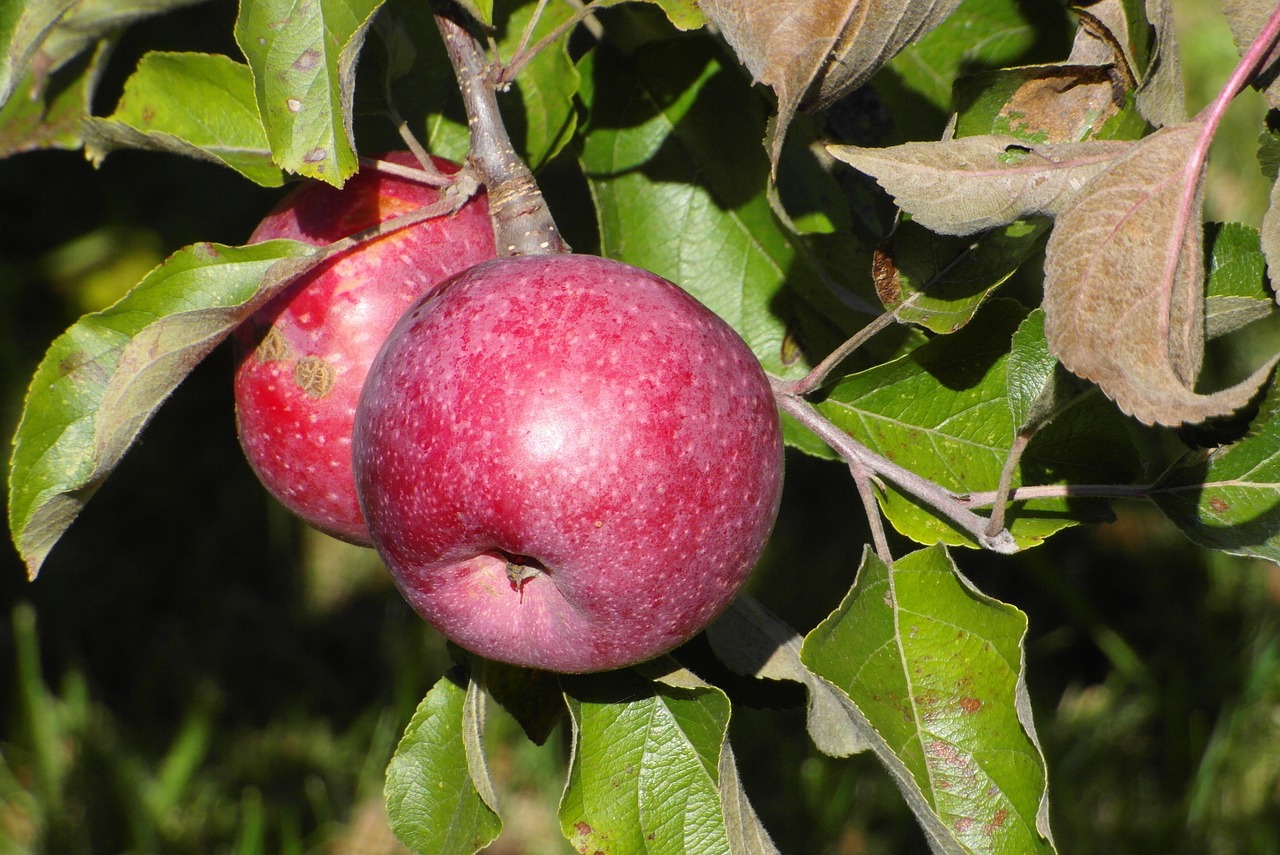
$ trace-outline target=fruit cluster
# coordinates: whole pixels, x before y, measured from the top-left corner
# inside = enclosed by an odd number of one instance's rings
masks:
[[[337,537],[375,547],[413,608],[454,643],[490,659],[561,672],[597,671],[635,664],[668,651],[706,627],[738,593],[759,556],[776,516],[782,481],[782,441],[770,385],[754,356],[733,329],[681,289],[659,276],[615,261],[577,254],[497,258],[484,198],[480,193],[454,212],[358,245],[293,284],[237,332],[236,413],[242,446],[264,485],[300,518]],[[323,245],[438,198],[433,188],[365,170],[340,190],[312,185],[295,192],[261,224],[253,240],[288,237]],[[397,152],[386,159],[409,164],[411,155]]]

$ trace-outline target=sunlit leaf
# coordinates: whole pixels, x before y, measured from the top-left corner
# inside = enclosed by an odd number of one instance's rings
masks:
[[[368,26],[383,0],[323,0],[299,5],[291,0],[243,0],[235,28],[236,39],[253,71],[257,104],[276,163],[288,172],[316,178],[340,187],[358,168],[351,127],[356,62]]]
[[[33,577],[49,551],[171,391],[231,330],[304,266],[315,248],[290,241],[275,241],[247,247],[198,244],[178,251],[113,307],[84,317],[54,341],[33,377],[15,438],[9,477],[9,519],[11,534]]]
[[[142,148],[192,156],[229,166],[244,176],[264,186],[281,186],[285,177],[272,160],[266,134],[257,111],[252,74],[248,66],[219,55],[152,52],[144,55],[134,73],[127,81],[116,111],[108,118],[92,118],[86,121],[86,153],[95,164],[100,164],[110,151],[121,148]]]
[[[974,321],[957,333],[932,340],[899,359],[845,377],[817,407],[826,417],[870,449],[958,494],[995,491],[1017,430],[1008,398],[1007,360],[1012,336],[1025,313],[1008,300],[990,300]],[[1124,483],[1137,473],[1136,453],[1124,437],[1124,420],[1107,401],[1097,396],[1068,410],[1035,436],[1021,459],[1013,485],[1073,483]],[[1039,499],[1012,504],[1006,524],[1020,548],[1032,546],[1061,529],[1089,519],[1107,518],[1107,505],[1096,500]],[[877,493],[882,510],[898,531],[923,544],[974,545],[970,537],[892,486]]]
[[[389,824],[399,841],[421,855],[471,855],[496,839],[502,827],[480,745],[483,696],[458,668],[441,678],[422,701],[406,729],[387,770],[385,792]]]
[[[1195,152],[1203,127],[1198,121],[1167,127],[1136,144],[1062,206],[1046,249],[1045,286],[1046,334],[1053,352],[1070,371],[1093,381],[1126,412],[1145,423],[1175,426],[1231,414],[1249,402],[1269,376],[1274,360],[1234,387],[1205,395],[1194,390],[1204,348],[1204,269],[1200,199],[1201,163]]]
[[[1093,141],[1077,143],[1027,145],[1009,136],[987,135],[937,142],[910,143],[884,148],[829,146],[832,155],[874,178],[917,223],[942,234],[971,234],[1035,214],[1052,214],[1063,208],[1086,183],[1104,171],[1135,144],[1123,141]]]
[[[981,594],[960,574],[943,547],[931,547],[886,564],[867,551],[856,580],[842,604],[805,639],[801,657],[812,670],[843,691],[874,732],[873,747],[896,780],[936,852],[1025,854],[1054,852],[1048,821],[1047,777],[1043,757],[1035,735],[1025,681],[1026,616],[1017,609]]]
[[[727,696],[713,687],[680,687],[645,680],[630,670],[565,680],[566,696],[573,724],[573,748],[568,779],[559,810],[561,830],[579,852],[670,853],[731,852],[719,791],[721,762],[730,712]]]

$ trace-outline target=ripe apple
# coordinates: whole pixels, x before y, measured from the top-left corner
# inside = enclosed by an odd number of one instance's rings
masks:
[[[355,495],[351,461],[351,435],[356,405],[370,362],[399,316],[421,296],[449,276],[496,255],[485,197],[478,194],[452,215],[435,218],[373,240],[340,254],[300,279],[245,322],[234,334],[236,357],[235,392],[238,432],[245,455],[265,487],[293,513],[325,532],[350,542],[369,545],[368,532]],[[339,189],[315,182],[289,195],[255,230],[249,242],[287,237],[317,245],[328,244],[390,218],[436,202],[441,194],[437,188],[365,169]],[[417,164],[410,152],[392,152],[382,158],[403,165]],[[435,160],[442,172],[456,172],[457,164]]]
[[[728,325],[682,290],[657,275],[614,261],[577,254],[498,259],[480,264],[446,282],[407,313],[392,331],[371,368],[357,411],[354,438],[356,485],[374,544],[408,600],[425,619],[458,645],[490,659],[559,672],[588,672],[622,667],[658,656],[696,634],[718,615],[739,591],[765,544],[777,512],[782,482],[782,447],[779,419],[767,378],[745,343]]]

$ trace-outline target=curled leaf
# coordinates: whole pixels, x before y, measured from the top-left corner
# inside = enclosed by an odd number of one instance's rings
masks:
[[[1083,186],[1131,148],[1133,143],[1122,141],[1094,141],[1035,146],[1007,136],[987,135],[936,142],[914,142],[886,148],[863,148],[852,146],[828,146],[831,154],[872,177],[920,224],[941,234],[968,234],[1003,225],[1033,214],[1054,214]]]
[[[1260,389],[1275,363],[1274,359],[1236,386],[1206,395],[1193,389],[1203,354],[1205,328],[1203,239],[1200,219],[1202,158],[1197,150],[1203,127],[1198,121],[1167,127],[1134,145],[1062,208],[1047,246],[1044,289],[1045,331],[1051,350],[1071,372],[1095,382],[1122,410],[1147,424],[1178,425],[1228,415],[1245,405]]]
[[[778,121],[772,132],[771,149],[774,164],[778,162],[787,125],[800,107],[824,108],[866,81],[873,73],[909,43],[931,30],[959,5],[959,0],[702,0],[702,10],[718,28],[756,80],[772,88],[778,96]]]

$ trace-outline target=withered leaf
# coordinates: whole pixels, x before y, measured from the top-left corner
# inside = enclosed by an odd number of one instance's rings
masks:
[[[1222,0],[1222,9],[1227,18],[1236,45],[1242,55],[1262,31],[1270,16],[1275,13],[1275,4],[1270,0]],[[1280,108],[1280,44],[1272,46],[1263,63],[1256,85],[1264,91],[1269,107]]]
[[[941,234],[968,234],[999,226],[1033,214],[1054,214],[1080,189],[1136,144],[1128,141],[1093,141],[1029,146],[1010,136],[986,135],[937,142],[915,142],[884,148],[829,146],[829,151],[837,158],[874,177],[918,223]]]
[[[929,32],[959,5],[959,0],[702,0],[703,13],[718,27],[739,58],[758,81],[772,88],[778,97],[778,118],[769,142],[774,165],[778,162],[787,126],[800,107],[822,109],[860,85],[907,44]]]
[[[1147,67],[1137,69],[1140,82],[1136,98],[1138,110],[1153,126],[1162,127],[1178,123],[1186,119],[1186,103],[1173,13],[1169,0],[1146,0],[1145,8],[1151,34]]]
[[[1275,359],[1236,386],[1206,395],[1193,390],[1204,350],[1204,275],[1201,194],[1203,159],[1197,148],[1204,127],[1198,121],[1169,126],[1140,141],[1066,203],[1059,213],[1046,250],[1044,294],[1045,330],[1050,349],[1071,372],[1093,381],[1126,412],[1146,424],[1178,425],[1228,415],[1246,404],[1266,381]]]

